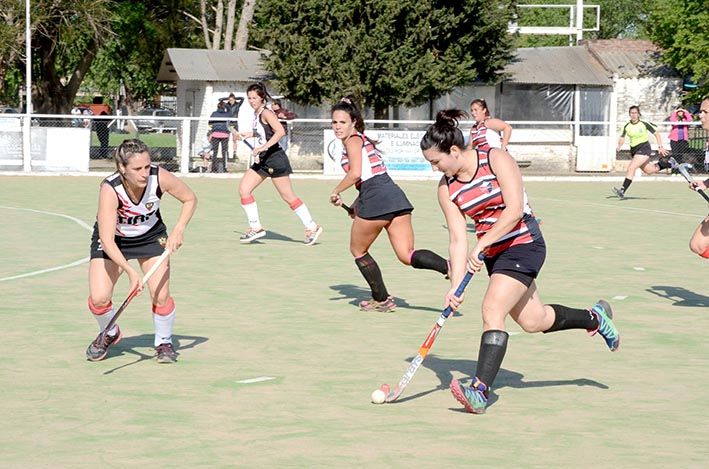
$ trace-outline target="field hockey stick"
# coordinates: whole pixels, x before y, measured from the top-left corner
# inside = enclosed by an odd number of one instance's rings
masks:
[[[131,289],[127,297],[118,309],[112,318],[103,330],[99,334],[100,339],[98,343],[102,343],[105,336],[115,325],[119,317],[131,301],[137,296],[138,292],[137,286]],[[169,257],[170,251],[167,248],[144,276],[142,281],[144,285],[156,271],[163,261]]]
[[[354,209],[353,209],[349,206],[343,202],[342,201],[340,206],[351,216],[354,215]],[[337,202],[338,198],[339,197],[333,196],[331,196],[330,200],[333,204]]]
[[[420,348],[416,356],[412,361],[395,389],[387,394],[385,401],[387,403],[394,402],[401,394],[421,365],[429,352],[435,340],[446,320],[452,312],[452,307],[448,306],[444,310],[437,321]],[[456,297],[462,295],[469,282],[472,278],[473,274],[467,271],[465,275],[455,292]]]
[[[709,202],[709,196],[701,189],[696,185],[694,180],[685,167],[677,163],[674,158],[670,157],[668,161],[669,161],[673,169],[677,170],[687,181],[694,189],[697,192],[703,197],[705,201]]]

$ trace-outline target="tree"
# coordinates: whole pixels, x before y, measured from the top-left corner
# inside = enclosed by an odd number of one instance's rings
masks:
[[[184,15],[199,24],[203,38],[203,42],[207,49],[217,50],[222,48],[223,42],[223,50],[245,50],[248,37],[248,24],[253,16],[256,0],[243,0],[238,28],[235,35],[234,30],[238,0],[228,0],[226,12],[224,10],[224,0],[199,0],[200,17],[187,10],[183,10]]]
[[[24,9],[19,0],[6,0],[6,2],[0,6],[0,31],[0,102],[17,102],[17,81],[13,75],[17,75],[18,69],[14,67],[24,55],[23,46],[25,42],[25,32]],[[9,82],[13,82],[11,86],[6,86]]]
[[[691,75],[693,80],[700,86],[687,97],[691,101],[698,101],[709,92],[709,38],[706,33],[709,29],[709,13],[704,0],[684,0],[667,3],[660,0],[656,1],[648,19],[648,23],[654,25],[649,30],[650,38],[661,46],[663,50],[663,61],[683,75]]]
[[[81,83],[92,64],[100,45],[110,33],[109,25],[111,16],[110,8],[110,0],[65,0],[60,2],[48,0],[35,0],[33,4],[32,17],[32,58],[33,80],[32,98],[34,111],[38,113],[68,113]]]
[[[265,66],[277,76],[279,91],[302,105],[321,105],[323,101],[333,102],[350,93],[358,96],[362,104],[373,107],[377,118],[387,118],[387,106],[417,106],[442,95],[457,86],[477,80],[494,82],[501,77],[497,74],[511,58],[512,37],[506,32],[515,4],[514,0],[464,0],[453,2],[438,0],[383,0],[367,2],[360,0],[300,0],[259,0],[250,33],[256,45],[272,52],[265,60]]]

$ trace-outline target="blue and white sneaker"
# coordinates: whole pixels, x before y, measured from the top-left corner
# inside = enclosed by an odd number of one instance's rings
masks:
[[[621,187],[621,189],[619,189],[613,186],[612,189],[615,195],[619,197],[619,199],[624,200],[625,200],[624,191]]]
[[[450,390],[457,401],[463,405],[468,412],[476,414],[484,414],[486,410],[488,399],[485,393],[488,387],[476,377],[474,383],[469,387],[463,385],[457,380],[453,380],[450,385]]]
[[[612,309],[609,303],[605,300],[602,299],[593,307],[589,311],[596,316],[599,326],[594,330],[587,330],[590,336],[592,336],[598,333],[603,337],[609,349],[613,352],[617,351],[619,347],[620,337],[618,332],[612,321],[613,315]]]

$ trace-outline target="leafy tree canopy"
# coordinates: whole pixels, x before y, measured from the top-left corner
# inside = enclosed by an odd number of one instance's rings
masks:
[[[709,11],[705,0],[679,0],[671,2],[656,0],[655,5],[648,19],[648,23],[652,25],[648,32],[651,39],[659,44],[664,49],[664,61],[684,75],[691,75],[699,87],[687,97],[691,101],[697,101],[709,93],[709,37],[707,33],[709,29]]]
[[[415,106],[442,95],[457,86],[477,80],[496,81],[500,71],[511,58],[512,38],[506,31],[514,10],[514,0],[461,0],[454,2],[439,0],[331,0],[326,2],[321,0],[259,0],[250,34],[256,45],[273,52],[266,60],[266,67],[277,75],[279,91],[298,103],[317,106],[325,102],[334,102],[349,94],[358,96],[362,104],[375,108],[376,117],[385,117],[386,107],[400,105]]]

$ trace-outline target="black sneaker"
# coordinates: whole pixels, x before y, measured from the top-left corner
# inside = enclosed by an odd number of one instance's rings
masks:
[[[101,332],[89,346],[86,351],[86,356],[89,361],[101,361],[107,354],[109,347],[118,343],[122,339],[122,334],[117,324],[116,327],[116,335],[108,335],[107,333],[101,341]]]
[[[171,343],[166,343],[156,346],[157,363],[175,363],[177,360],[177,356],[178,354],[174,351]]]

